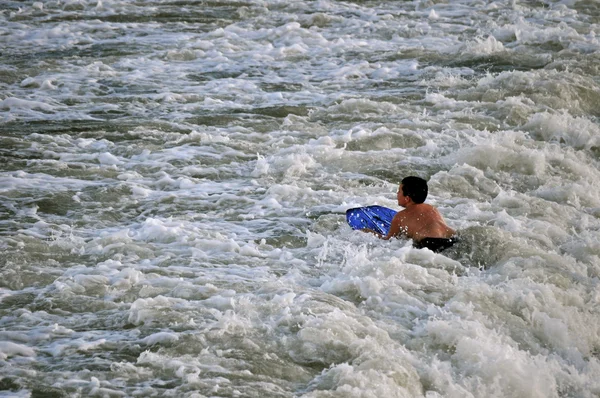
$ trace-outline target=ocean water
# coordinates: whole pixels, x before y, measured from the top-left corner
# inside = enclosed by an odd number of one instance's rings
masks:
[[[331,1],[235,0],[88,0],[0,1],[0,397],[458,397],[600,397],[600,167],[600,3],[594,0]],[[429,201],[463,237],[460,244],[442,253],[413,248],[408,240],[383,241],[349,229],[343,214],[350,207],[373,204],[395,207],[398,182],[409,174],[429,179]]]

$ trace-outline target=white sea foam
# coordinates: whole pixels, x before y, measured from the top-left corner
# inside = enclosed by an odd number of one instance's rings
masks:
[[[595,147],[599,146],[600,129],[596,124],[585,118],[576,117],[566,114],[553,115],[546,112],[532,115],[524,127],[532,132],[535,136],[547,141],[561,142],[579,149]]]
[[[1,305],[0,359],[5,369],[3,382],[13,395],[53,394],[124,396],[178,395],[227,396],[527,397],[592,396],[600,394],[598,348],[599,211],[596,52],[598,48],[592,9],[576,2],[538,5],[502,1],[478,3],[384,2],[376,3],[249,1],[242,5],[220,1],[201,5],[183,2],[135,3],[117,0],[25,3],[0,12],[0,34],[3,38],[0,97],[1,143],[0,191]],[[395,207],[398,182],[409,173],[429,179],[429,199],[461,236],[461,243],[442,253],[413,248],[409,239],[386,241],[350,230],[343,219],[346,208],[370,204]]]
[[[28,100],[12,97],[1,100],[0,103],[0,108],[7,109],[11,111],[22,110],[35,110],[50,111],[54,110],[54,107],[50,105],[40,101],[36,101]]]
[[[34,350],[27,346],[6,341],[2,341],[4,342],[0,342],[0,359],[4,360],[9,357],[17,356],[32,357],[36,355]]]

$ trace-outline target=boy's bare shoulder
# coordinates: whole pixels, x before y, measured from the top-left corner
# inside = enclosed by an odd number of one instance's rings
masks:
[[[404,214],[417,214],[421,215],[431,213],[438,213],[437,209],[433,206],[429,204],[423,203],[412,206],[411,208],[404,209],[403,212],[407,212]]]

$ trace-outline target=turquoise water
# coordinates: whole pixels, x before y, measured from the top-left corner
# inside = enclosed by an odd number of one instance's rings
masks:
[[[600,6],[591,1],[354,1],[34,1],[0,1],[0,395],[26,397],[150,396],[205,397],[592,397],[600,395],[600,213],[599,40]],[[383,241],[351,230],[345,223],[346,208],[374,204],[395,208],[398,181],[410,174],[429,179],[429,199],[463,237],[461,244],[440,254],[412,248],[410,240]]]

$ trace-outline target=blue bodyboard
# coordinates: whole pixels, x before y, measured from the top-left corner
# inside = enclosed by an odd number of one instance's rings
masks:
[[[396,215],[397,211],[386,207],[375,205],[370,206],[348,209],[346,212],[346,219],[351,228],[355,230],[369,229],[377,232],[383,235],[387,235],[393,218]]]

